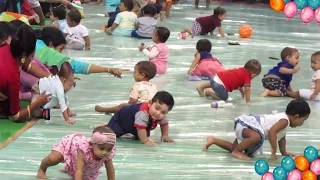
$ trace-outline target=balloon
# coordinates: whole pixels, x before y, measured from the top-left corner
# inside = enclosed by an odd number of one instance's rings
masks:
[[[309,169],[309,163],[307,159],[303,156],[297,156],[295,159],[296,168],[301,171],[305,171]]]
[[[310,166],[310,169],[314,174],[319,175],[320,175],[320,159],[317,159],[313,161]]]
[[[314,10],[320,6],[320,1],[318,0],[308,0],[307,2],[308,6],[312,8]]]
[[[285,16],[289,19],[293,17],[297,14],[298,10],[297,5],[296,6],[295,2],[290,2],[286,4],[283,11],[284,11]]]
[[[317,180],[317,178],[315,174],[311,171],[309,170],[307,170],[303,172],[302,175],[302,180]]]
[[[300,10],[307,6],[308,2],[307,0],[294,0],[294,1],[296,4],[299,10]]]
[[[319,23],[317,24],[320,25],[320,7],[319,7],[315,10],[314,16],[315,20]]]
[[[273,176],[275,180],[285,180],[287,177],[287,173],[285,169],[283,167],[279,166],[275,168],[273,172]]]
[[[302,179],[301,172],[299,170],[295,169],[291,171],[290,171],[288,175],[287,180],[301,180]]]
[[[300,18],[304,23],[304,24],[308,23],[312,21],[314,17],[314,12],[311,7],[307,6],[308,7],[303,8],[300,14]]]
[[[274,180],[273,175],[271,172],[269,172],[265,173],[262,177],[261,180]]]
[[[287,3],[291,1],[292,0],[284,0],[284,3]]]
[[[261,160],[256,161],[255,166],[255,170],[257,174],[262,175],[268,172],[269,171],[269,167],[268,163],[264,160],[260,159]]]
[[[252,35],[253,31],[252,27],[250,25],[246,24],[245,24],[241,26],[240,26],[238,31],[241,38],[248,38]]]
[[[295,168],[295,161],[293,160],[294,159],[288,156],[287,156],[283,158],[281,162],[281,166],[288,172],[289,172]]]
[[[316,148],[312,146],[308,146],[304,151],[304,155],[308,160],[310,163],[314,161],[314,160],[318,158],[318,152]],[[312,11],[313,13],[313,10]]]
[[[283,0],[270,0],[270,5],[273,10],[279,12],[283,11],[285,4]]]

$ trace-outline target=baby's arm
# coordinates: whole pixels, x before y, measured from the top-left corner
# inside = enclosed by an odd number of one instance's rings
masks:
[[[222,36],[220,37],[225,37],[225,34],[222,28],[223,27],[219,27],[217,28],[219,32],[219,34]]]
[[[151,59],[156,57],[159,53],[158,49],[156,47],[152,47],[150,51],[146,48],[145,47],[142,51],[147,57]]]
[[[318,80],[315,80],[315,85],[316,85],[313,93],[310,97],[310,100],[315,100],[320,91],[320,79],[316,79]]]
[[[272,126],[268,133],[269,142],[271,146],[271,154],[272,152],[271,157],[275,159],[276,159],[277,144],[276,140],[277,142],[277,134],[282,130],[286,128],[288,124],[288,121],[286,119],[282,119],[280,120],[279,120],[276,124]]]
[[[58,89],[57,87],[57,96],[60,107],[60,109],[66,122],[69,124],[74,124],[74,121],[70,119],[68,112],[68,109],[66,99],[64,92],[63,87],[59,87]]]
[[[142,111],[140,111],[135,114],[135,118],[134,127],[137,129],[137,133],[140,141],[145,144],[150,145],[156,145],[156,143],[155,143],[149,139],[147,135],[147,131],[146,129],[148,125],[149,121],[149,116],[146,112]]]
[[[58,23],[54,23],[53,22],[52,27],[54,27],[58,29],[60,28],[60,24]]]
[[[139,29],[140,23],[139,25],[139,21],[138,20],[135,24],[135,29]]]
[[[290,153],[289,154],[286,150],[286,136],[283,137],[283,139],[282,137],[278,143],[279,145],[279,149],[283,157],[284,156],[296,156],[294,154]]]
[[[83,152],[80,150],[78,150],[78,155],[76,161],[75,177],[74,179],[77,180],[81,180],[83,179],[83,175],[85,163],[84,156]]]
[[[114,168],[112,159],[109,160],[104,162],[107,174],[108,180],[115,180],[115,170]]]
[[[85,36],[84,38],[83,36],[85,43],[85,50],[90,50],[90,40],[89,36]]]
[[[195,58],[192,63],[188,71],[189,76],[198,64],[200,61],[200,53],[197,53],[195,56]]]
[[[300,67],[296,67],[298,66],[294,67],[294,69],[290,69],[285,67],[281,67],[279,70],[280,73],[283,74],[293,74],[297,73],[300,69]]]
[[[161,126],[161,130],[162,136],[161,137],[161,141],[168,142],[173,142],[173,139],[170,138],[168,134],[169,133],[168,128],[169,130],[168,125],[168,124]]]
[[[244,91],[244,93],[246,101],[246,103],[250,103],[251,101],[251,89],[250,85],[245,85],[244,88],[245,93]]]
[[[147,133],[146,129],[138,129],[137,127],[137,130],[138,136],[141,142],[147,145],[158,145],[152,141],[147,137]]]

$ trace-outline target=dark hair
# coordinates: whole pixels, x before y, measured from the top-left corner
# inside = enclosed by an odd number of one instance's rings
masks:
[[[290,116],[294,116],[298,114],[300,118],[301,117],[308,117],[310,115],[311,111],[308,103],[304,100],[300,98],[299,98],[291,101],[287,106],[286,110],[286,114]]]
[[[71,9],[68,14],[68,16],[70,19],[72,21],[78,24],[80,23],[81,19],[81,12],[80,14],[79,10],[75,9]]]
[[[55,17],[56,17],[60,20],[66,19],[66,8],[65,10],[64,6],[59,6],[57,7],[53,7],[51,11],[52,11],[52,15]]]
[[[219,16],[224,15],[226,12],[227,11],[223,8],[219,6],[218,7],[214,9],[214,14],[212,15]]]
[[[15,33],[16,30],[11,26],[10,25],[8,22],[0,22],[0,43],[1,43],[8,39],[9,35],[10,36],[12,37]]]
[[[145,74],[145,78],[147,78],[149,80],[155,77],[156,73],[156,66],[153,62],[147,61],[141,61],[137,63],[136,66],[139,72],[140,73],[141,73]]]
[[[38,37],[37,38],[43,41],[48,47],[50,43],[51,42],[54,47],[56,47],[62,44],[66,44],[66,40],[62,32],[58,29],[54,27],[48,26],[49,27],[45,27],[42,29],[40,34],[38,33],[36,33]]]
[[[18,29],[18,28],[24,24],[26,24],[22,21],[18,20],[13,20],[9,22],[9,23]]]
[[[134,4],[132,0],[121,0],[120,2],[124,4],[124,5],[127,9],[127,11],[131,11],[133,9],[134,5]]]
[[[298,51],[296,48],[286,47],[281,51],[281,58],[282,60],[286,60],[287,56],[293,56],[291,55],[295,52],[299,52]]]
[[[156,30],[158,36],[158,40],[162,43],[165,43],[169,37],[170,36],[170,32],[169,29],[168,29],[165,27],[157,27]]]
[[[32,28],[26,24],[22,24],[24,25],[21,25],[15,34],[12,38],[10,45],[10,50],[13,57],[17,58],[21,58],[23,55],[28,56],[35,52],[36,40],[37,40],[34,32]]]
[[[92,133],[98,132],[101,133],[114,133],[114,132],[109,126],[105,125],[106,126],[99,126],[94,129]]]
[[[75,73],[74,72],[69,62],[64,62],[60,67],[60,71],[59,68],[56,66],[52,66],[50,72],[54,75],[58,75],[60,77],[67,78],[71,75]]]
[[[168,107],[170,112],[170,109],[171,111],[174,105],[174,101],[173,96],[169,93],[165,91],[160,91],[156,93],[152,99],[152,103],[158,102],[158,103],[162,104],[166,104]]]
[[[311,58],[317,58],[315,57],[320,56],[320,51],[318,51],[314,53],[311,55]]]
[[[196,49],[200,52],[202,51],[211,52],[212,45],[211,41],[210,41],[207,39],[201,39],[197,42],[196,47]]]
[[[157,12],[157,11],[156,7],[152,4],[147,4],[147,5],[143,7],[141,11],[143,15],[148,15],[155,16]]]
[[[248,70],[251,74],[259,75],[261,72],[261,65],[259,61],[255,59],[252,59],[248,61],[247,62],[244,66],[244,68]]]

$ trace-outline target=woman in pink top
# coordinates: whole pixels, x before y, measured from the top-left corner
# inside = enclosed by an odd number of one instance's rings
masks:
[[[169,54],[169,50],[166,44],[165,43],[169,37],[170,36],[170,32],[167,28],[163,27],[157,27],[154,33],[152,38],[155,45],[147,48],[143,43],[140,45],[139,50],[143,52],[149,59],[152,62],[156,65],[158,75],[165,74],[167,70],[168,58]]]

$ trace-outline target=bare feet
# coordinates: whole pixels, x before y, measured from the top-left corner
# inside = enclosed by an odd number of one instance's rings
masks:
[[[101,31],[105,31],[106,27],[105,25],[102,25],[100,28]]]
[[[204,90],[199,87],[196,88],[196,89],[198,92],[200,97],[205,97],[205,95]]]
[[[58,170],[63,173],[67,173],[66,169],[64,168]]]
[[[43,169],[39,168],[38,171],[37,178],[40,179],[47,179],[46,173]]]
[[[264,97],[268,96],[270,90],[266,89],[265,88],[264,92],[259,95],[260,97]]]
[[[69,117],[73,117],[76,116],[76,113],[72,111],[69,112]]]
[[[249,160],[252,158],[250,158],[246,155],[243,153],[236,150],[235,150],[231,153],[233,157],[244,160]]]
[[[100,106],[98,105],[95,106],[95,111],[98,112],[104,113],[105,111],[105,107]]]
[[[203,150],[206,151],[207,151],[209,147],[215,143],[215,138],[212,136],[208,136],[207,139],[206,143],[203,145]]]

